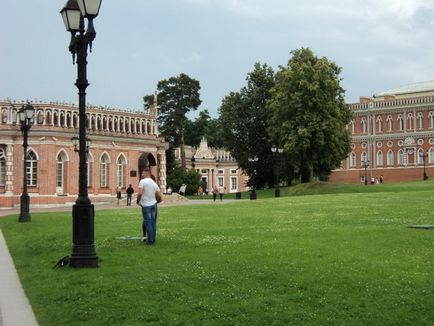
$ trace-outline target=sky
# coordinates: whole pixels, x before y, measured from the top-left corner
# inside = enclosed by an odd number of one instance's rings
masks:
[[[97,35],[93,43],[93,52],[88,55],[88,74],[87,103],[125,110],[143,110],[143,96],[155,92],[158,81],[184,73],[200,82],[202,103],[197,112],[206,109],[216,118],[222,99],[232,91],[239,91],[246,83],[246,77],[256,62],[266,63],[276,71],[291,59],[291,51],[303,47],[310,47],[317,56],[329,58],[342,68],[341,84],[345,91],[348,103],[357,102],[360,96],[371,96],[377,92],[413,83],[434,80],[434,0],[178,0],[102,0],[101,10],[94,22]],[[59,12],[67,1],[49,0],[1,0],[0,5],[0,99],[79,102],[75,85],[76,67],[68,50],[69,38]]]

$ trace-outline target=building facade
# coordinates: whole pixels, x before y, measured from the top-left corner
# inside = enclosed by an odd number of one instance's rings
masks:
[[[230,193],[240,192],[250,190],[246,185],[248,178],[238,166],[238,164],[228,151],[221,149],[216,149],[208,147],[207,139],[203,138],[198,148],[189,146],[185,146],[186,166],[187,169],[194,169],[201,174],[201,178],[207,189],[203,189],[206,190],[211,191],[215,185],[220,189],[226,189],[225,192]],[[178,147],[175,151],[175,159],[180,165],[181,155],[180,150]]]
[[[130,183],[136,190],[140,175],[144,165],[149,165],[162,190],[165,191],[166,185],[165,151],[168,145],[158,133],[156,106],[151,107],[148,112],[133,112],[91,106],[87,107],[87,135],[91,141],[87,155],[89,197],[93,202],[106,201],[114,197],[119,187],[123,194]],[[31,206],[74,204],[78,191],[78,172],[79,156],[71,142],[71,138],[78,133],[78,106],[62,103],[39,103],[32,103],[35,109],[33,124],[29,132],[26,173]],[[0,101],[0,208],[19,206],[23,186],[24,168],[23,138],[17,118],[17,111],[25,102]]]
[[[352,149],[347,159],[343,161],[340,169],[334,170],[330,176],[330,181],[334,182],[353,183],[365,182],[365,175],[369,184],[382,176],[385,182],[396,182],[434,178],[434,82],[425,82],[405,86],[376,94],[372,97],[361,97],[360,102],[350,105],[353,115],[352,120],[348,127],[352,137]]]

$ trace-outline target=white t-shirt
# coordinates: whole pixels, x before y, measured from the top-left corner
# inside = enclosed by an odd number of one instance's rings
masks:
[[[142,207],[146,207],[155,205],[157,202],[155,193],[160,190],[157,184],[150,178],[145,178],[140,180],[139,184],[139,188],[143,190],[141,199],[140,204]]]

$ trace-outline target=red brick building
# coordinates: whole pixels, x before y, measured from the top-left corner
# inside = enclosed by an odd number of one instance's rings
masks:
[[[365,164],[368,183],[383,176],[385,182],[393,182],[415,180],[422,180],[425,172],[426,177],[434,178],[434,81],[431,82],[417,83],[375,94],[373,97],[361,97],[360,102],[350,105],[354,115],[349,127],[352,137],[352,150],[348,158],[342,162],[341,168],[333,171],[330,177],[330,182],[358,183],[365,181]]]
[[[136,190],[141,170],[145,164],[149,164],[161,188],[165,192],[166,184],[165,151],[168,145],[159,135],[156,121],[157,112],[154,106],[147,112],[133,112],[97,107],[87,107],[87,134],[91,141],[88,151],[88,184],[89,196],[92,202],[109,201],[114,198],[118,186],[125,195],[125,189],[131,183]],[[26,173],[31,206],[74,204],[78,190],[78,168],[79,158],[70,139],[78,133],[78,106],[61,103],[32,103],[35,109],[34,123],[29,133],[29,142]],[[24,156],[22,144],[23,138],[17,118],[17,111],[24,103],[0,101],[0,208],[18,206],[23,186]]]

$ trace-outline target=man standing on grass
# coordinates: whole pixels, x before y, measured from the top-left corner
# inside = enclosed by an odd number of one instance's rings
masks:
[[[140,207],[141,205],[143,221],[142,225],[144,240],[149,245],[154,245],[156,238],[156,230],[157,216],[158,212],[157,203],[161,202],[163,197],[161,191],[155,181],[151,178],[152,176],[149,167],[145,167],[142,174],[142,178],[139,183],[139,190],[137,198],[137,203]]]
[[[134,193],[134,189],[133,189],[131,184],[129,184],[129,186],[126,191],[127,195],[127,206],[131,206],[131,202],[133,193]]]

